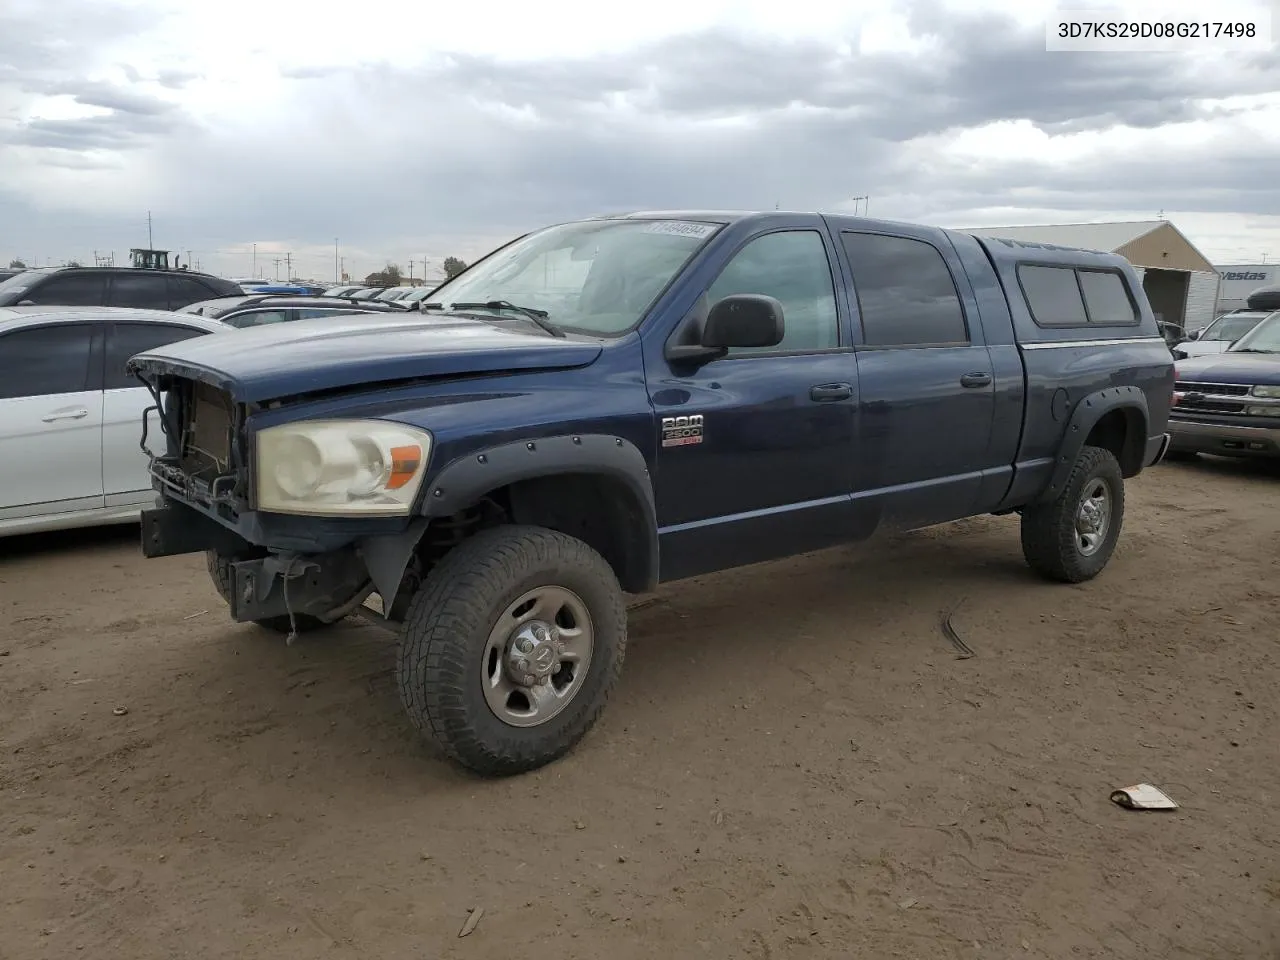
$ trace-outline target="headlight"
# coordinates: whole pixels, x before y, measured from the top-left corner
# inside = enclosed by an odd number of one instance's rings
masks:
[[[1280,386],[1266,385],[1258,385],[1251,388],[1251,394],[1256,397],[1263,398],[1280,399]]]
[[[1280,415],[1280,409],[1269,406],[1248,406],[1246,410],[1247,415],[1260,416],[1276,416]]]
[[[263,511],[290,514],[321,515],[408,515],[422,482],[431,446],[431,434],[424,430],[380,420],[314,420],[266,428],[257,434],[257,507]]]

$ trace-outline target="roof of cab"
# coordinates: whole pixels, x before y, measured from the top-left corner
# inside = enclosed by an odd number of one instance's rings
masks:
[[[121,307],[46,305],[0,307],[0,332],[28,325],[93,320],[124,322],[168,322],[204,329],[210,332],[223,332],[235,329],[218,321],[171,311]]]

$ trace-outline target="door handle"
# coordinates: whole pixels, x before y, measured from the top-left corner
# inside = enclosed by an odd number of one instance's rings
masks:
[[[848,383],[831,383],[812,386],[810,392],[811,399],[816,402],[830,402],[848,399],[852,397],[853,393],[852,385]]]
[[[89,411],[84,408],[74,410],[56,413],[51,414],[42,418],[42,422],[49,423],[62,420],[75,420],[82,419],[88,415]]]
[[[967,388],[975,388],[989,386],[992,382],[992,376],[984,372],[974,372],[963,375],[960,380],[961,386]]]

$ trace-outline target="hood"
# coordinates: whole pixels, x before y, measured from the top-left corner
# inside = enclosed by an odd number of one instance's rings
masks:
[[[1228,353],[1219,354],[1176,361],[1177,381],[1186,381],[1243,385],[1280,385],[1280,354]]]
[[[203,381],[229,392],[236,401],[252,403],[359,385],[435,377],[586,366],[603,352],[600,343],[548,337],[466,318],[360,314],[273,324],[231,331],[226,336],[193,338],[149,350],[130,359],[128,368],[151,376],[170,374]]]
[[[1185,353],[1189,358],[1223,353],[1230,345],[1231,341],[1185,341],[1176,345],[1174,349]]]

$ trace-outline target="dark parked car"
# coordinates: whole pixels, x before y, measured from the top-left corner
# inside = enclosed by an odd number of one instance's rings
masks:
[[[319,296],[249,295],[208,300],[186,306],[180,311],[208,317],[238,328],[265,325],[324,317],[331,317],[363,313],[405,313],[407,308],[393,304],[375,301],[349,302]]]
[[[85,306],[113,306],[143,309],[175,310],[194,302],[221,296],[242,295],[243,291],[236,283],[211,275],[182,270],[157,270],[126,267],[49,267],[26,270],[0,284],[0,306],[34,305]]]
[[[646,593],[661,583],[980,514],[1020,514],[1022,554],[1035,571],[1049,580],[1079,584],[1100,574],[1115,550],[1124,516],[1124,484],[1165,453],[1174,364],[1134,269],[1123,257],[863,218],[822,214],[668,212],[595,219],[539,229],[499,249],[435,291],[420,314],[308,321],[161,347],[132,358],[131,368],[165,399],[166,448],[151,463],[159,504],[143,516],[143,550],[151,557],[206,551],[210,574],[235,619],[292,634],[334,623],[363,606],[400,632],[397,687],[412,721],[457,761],[487,776],[526,771],[565,755],[596,721],[620,675],[628,631],[624,593]]]

